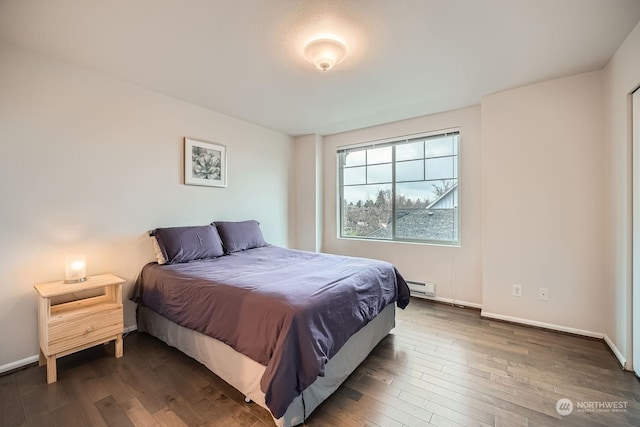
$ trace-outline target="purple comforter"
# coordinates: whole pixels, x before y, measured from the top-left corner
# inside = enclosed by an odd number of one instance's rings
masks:
[[[363,327],[394,300],[401,309],[409,303],[409,290],[404,280],[390,263],[367,259],[291,250],[273,246],[267,246],[212,259],[172,265],[149,264],[142,269],[137,292],[142,304],[178,324],[220,340],[241,353],[266,366],[261,385],[267,405],[276,418],[282,417],[292,400],[324,373],[325,364],[353,334]]]

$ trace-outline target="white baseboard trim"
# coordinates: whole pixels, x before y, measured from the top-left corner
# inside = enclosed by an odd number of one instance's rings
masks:
[[[39,355],[35,355],[23,359],[0,366],[0,374],[27,366],[31,364],[39,361]],[[132,325],[123,328],[123,333],[126,334],[137,330],[137,325]]]
[[[124,327],[123,332],[125,334],[129,334],[127,333],[133,332],[137,330],[137,325],[130,325],[132,326]]]
[[[474,308],[481,309],[482,305],[480,304],[464,301],[447,298],[441,297],[429,297],[420,295],[416,295],[412,294],[411,296],[422,299],[436,301],[451,304],[457,306],[461,306]]]
[[[0,366],[0,374],[13,370],[18,369],[31,364],[39,361],[39,356],[35,355],[13,362]]]
[[[500,320],[532,326],[563,332],[579,335],[601,339],[605,338],[603,333],[590,331],[568,327],[549,323],[532,320],[510,316],[487,312],[482,309],[481,314],[482,317]]]
[[[614,354],[617,359],[624,370],[629,370],[626,359],[617,347],[613,342],[608,336],[609,335],[604,334],[604,340]]]

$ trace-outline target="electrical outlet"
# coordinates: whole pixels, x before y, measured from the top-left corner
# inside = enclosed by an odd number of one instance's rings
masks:
[[[517,297],[521,297],[522,295],[522,289],[521,285],[517,284],[513,284],[512,287],[512,295]]]
[[[546,301],[550,300],[549,299],[549,292],[548,288],[539,288],[539,300]]]

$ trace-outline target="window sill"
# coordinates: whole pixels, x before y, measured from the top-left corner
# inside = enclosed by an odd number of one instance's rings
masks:
[[[431,241],[409,240],[403,240],[395,239],[397,240],[379,239],[370,238],[352,237],[346,237],[338,236],[336,240],[365,242],[393,244],[393,243],[400,244],[404,244],[424,246],[428,246],[449,247],[457,248],[461,247],[460,241],[451,242],[439,241]]]

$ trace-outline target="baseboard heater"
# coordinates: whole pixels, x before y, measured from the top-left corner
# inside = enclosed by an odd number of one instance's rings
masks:
[[[409,288],[412,296],[424,298],[430,298],[435,297],[435,284],[430,282],[405,281]]]

